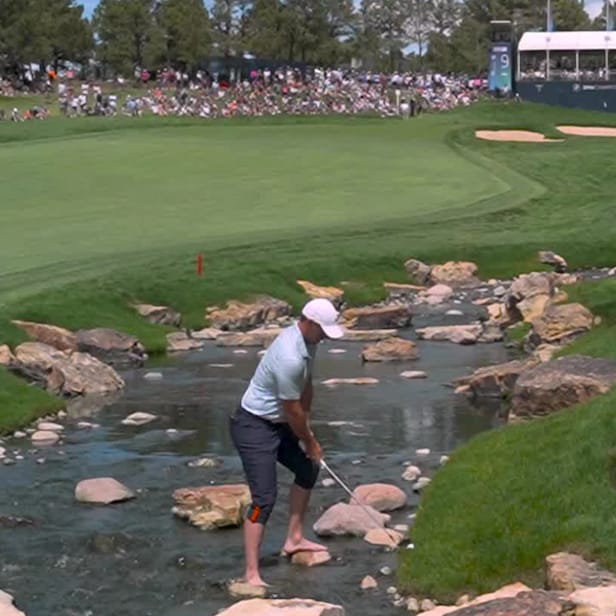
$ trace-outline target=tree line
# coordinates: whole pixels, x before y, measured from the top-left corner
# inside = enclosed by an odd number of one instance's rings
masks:
[[[389,71],[424,68],[448,72],[480,73],[486,69],[490,24],[493,19],[511,20],[518,35],[525,31],[544,29],[546,23],[545,0],[362,0],[358,3],[348,0],[214,0],[209,10],[202,0],[101,0],[91,19],[86,19],[81,5],[75,0],[0,0],[0,73],[18,73],[29,62],[59,68],[65,60],[85,64],[91,60],[108,71],[129,76],[138,68],[156,70],[166,66],[192,74],[206,57],[242,57],[246,52],[262,58],[335,67],[359,61],[364,69]],[[604,29],[604,14],[592,23],[583,7],[583,0],[552,0],[553,19],[558,30]]]

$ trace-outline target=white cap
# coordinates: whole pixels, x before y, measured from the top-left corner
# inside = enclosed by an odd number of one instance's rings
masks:
[[[345,333],[344,328],[336,323],[339,314],[336,310],[331,302],[326,299],[320,298],[309,301],[302,310],[302,315],[306,318],[318,324],[328,338],[337,339],[343,337]]]

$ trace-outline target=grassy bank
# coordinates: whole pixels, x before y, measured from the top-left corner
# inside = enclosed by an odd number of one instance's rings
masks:
[[[616,524],[613,513],[616,502],[616,389],[610,393],[587,404],[521,425],[515,425],[481,435],[456,452],[425,492],[412,536],[416,549],[403,555],[400,577],[405,587],[414,592],[450,600],[467,591],[484,592],[519,579],[535,586],[543,586],[543,565],[546,554],[568,549],[599,560],[607,567],[616,567],[616,546],[613,541]],[[566,352],[616,358],[616,280],[582,284],[567,290],[572,301],[581,301],[604,319],[602,325],[567,348]]]

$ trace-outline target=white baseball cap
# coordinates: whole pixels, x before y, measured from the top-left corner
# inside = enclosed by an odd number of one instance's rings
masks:
[[[329,300],[321,298],[310,300],[302,310],[302,315],[306,318],[316,323],[320,326],[327,337],[333,339],[337,339],[343,337],[345,333],[345,329],[336,323],[339,314]]]

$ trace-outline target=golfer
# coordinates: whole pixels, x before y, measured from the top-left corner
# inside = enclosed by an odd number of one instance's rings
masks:
[[[266,524],[276,501],[277,491],[276,463],[280,462],[296,475],[290,491],[290,512],[288,532],[283,548],[283,554],[291,555],[299,551],[321,551],[327,548],[304,538],[303,523],[312,489],[317,479],[322,450],[310,427],[309,419],[313,394],[312,379],[313,366],[318,343],[327,338],[337,339],[344,335],[344,329],[336,323],[339,314],[327,299],[313,299],[304,306],[300,320],[282,331],[262,358],[238,408],[231,418],[230,427],[232,439],[239,453],[250,490],[252,500],[244,526],[244,536],[246,567],[244,580],[251,585],[266,586],[259,572],[259,554]]]

